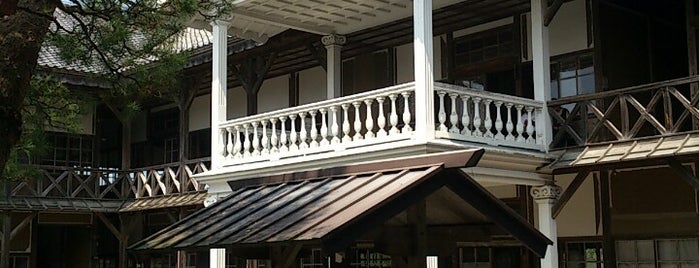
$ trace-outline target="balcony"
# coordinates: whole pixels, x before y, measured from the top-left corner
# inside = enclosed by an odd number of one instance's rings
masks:
[[[5,181],[2,187],[3,192],[8,198],[0,202],[0,207],[18,209],[60,211],[92,211],[115,212],[123,208],[129,201],[178,196],[206,191],[206,186],[193,179],[193,175],[208,171],[208,159],[189,160],[184,163],[174,163],[130,170],[123,170],[92,168],[80,168],[49,166],[35,166],[37,174],[34,178],[17,181]]]
[[[394,150],[401,147],[407,147],[421,137],[432,137],[427,142],[449,141],[466,143],[474,146],[499,147],[505,150],[513,149],[540,152],[545,151],[545,144],[536,123],[542,114],[543,102],[506,95],[474,90],[464,87],[435,82],[435,106],[431,113],[435,122],[432,135],[415,132],[415,120],[414,83],[407,83],[362,93],[227,121],[220,125],[218,145],[214,151],[225,159],[223,166],[237,166],[255,163],[269,165],[305,161],[314,161],[334,157],[343,157]]]

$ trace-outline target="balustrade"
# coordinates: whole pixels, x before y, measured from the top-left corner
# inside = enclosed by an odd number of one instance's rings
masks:
[[[486,143],[491,145],[508,146],[541,150],[543,149],[542,139],[535,129],[537,118],[542,115],[543,104],[539,101],[496,93],[474,90],[458,86],[440,83],[435,83],[435,91],[437,95],[437,137],[476,142]]]
[[[411,115],[409,98],[413,95],[414,87],[412,82],[387,88],[276,111],[229,121],[221,125],[221,138],[226,142],[221,154],[229,161],[258,161],[331,150],[340,150],[348,147],[387,141],[403,138],[413,130],[410,125]]]

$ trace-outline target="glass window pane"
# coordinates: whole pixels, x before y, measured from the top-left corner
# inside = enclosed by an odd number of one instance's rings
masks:
[[[573,262],[582,261],[584,260],[584,253],[583,244],[581,243],[570,243],[567,245],[568,249],[568,260]]]
[[[677,264],[662,263],[658,266],[661,268],[679,268],[679,265]]]
[[[482,248],[477,248],[477,261],[480,262],[489,262],[490,258],[489,253],[489,248],[485,248],[481,247]]]
[[[594,77],[593,73],[588,75],[584,75],[579,77],[578,80],[579,89],[578,90],[578,94],[583,94],[594,93],[595,89],[595,84]]]
[[[651,240],[644,240],[640,241],[637,241],[637,248],[638,260],[647,261],[654,261],[655,259],[654,248],[653,241]]]
[[[655,268],[655,264],[653,263],[642,263],[644,264],[639,264],[638,267],[641,268]]]
[[[690,239],[688,240],[683,240],[679,241],[679,248],[680,256],[681,260],[686,260],[699,261],[699,239]]]
[[[677,241],[675,240],[660,240],[662,241],[658,241],[658,250],[659,256],[658,256],[660,260],[677,260],[679,256],[677,249]]]
[[[615,244],[617,244],[617,260],[622,262],[625,261],[634,261],[636,260],[635,249],[635,245],[634,241],[619,241]]]
[[[559,90],[561,98],[569,96],[573,96],[577,95],[577,83],[575,78],[570,78],[568,79],[564,79],[560,80],[560,86]]]
[[[462,251],[462,262],[466,263],[470,263],[475,262],[475,253],[474,248],[463,248]]]

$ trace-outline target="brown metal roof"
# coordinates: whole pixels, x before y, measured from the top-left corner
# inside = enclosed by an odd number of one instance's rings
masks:
[[[565,152],[555,161],[546,167],[556,173],[564,173],[573,172],[581,169],[594,167],[598,169],[607,168],[611,166],[619,168],[624,167],[644,166],[651,164],[660,164],[664,163],[664,159],[671,158],[694,158],[699,151],[699,133],[691,133],[687,134],[662,137],[657,137],[604,144],[587,146],[583,148]]]
[[[202,206],[207,196],[207,192],[194,192],[192,193],[188,193],[164,196],[144,198],[139,198],[128,202],[118,211],[121,212],[139,211],[162,208],[178,207],[199,205]]]
[[[132,246],[133,250],[157,250],[194,248],[262,246],[283,242],[291,242],[319,246],[328,252],[342,249],[366,232],[369,226],[380,225],[415,203],[442,188],[447,187],[480,212],[517,238],[537,254],[543,256],[549,240],[530,226],[526,221],[464,173],[458,168],[476,165],[482,154],[482,149],[451,153],[436,154],[415,158],[378,162],[259,178],[231,184],[235,190],[226,198],[208,207]]]

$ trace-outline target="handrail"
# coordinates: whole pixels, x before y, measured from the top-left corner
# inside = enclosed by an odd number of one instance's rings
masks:
[[[686,77],[645,84],[628,87],[600,92],[579,95],[561,98],[556,100],[547,101],[548,106],[556,106],[571,103],[605,98],[623,94],[631,94],[648,90],[671,86],[675,86],[690,83],[699,82],[699,76],[689,76],[691,77]]]

